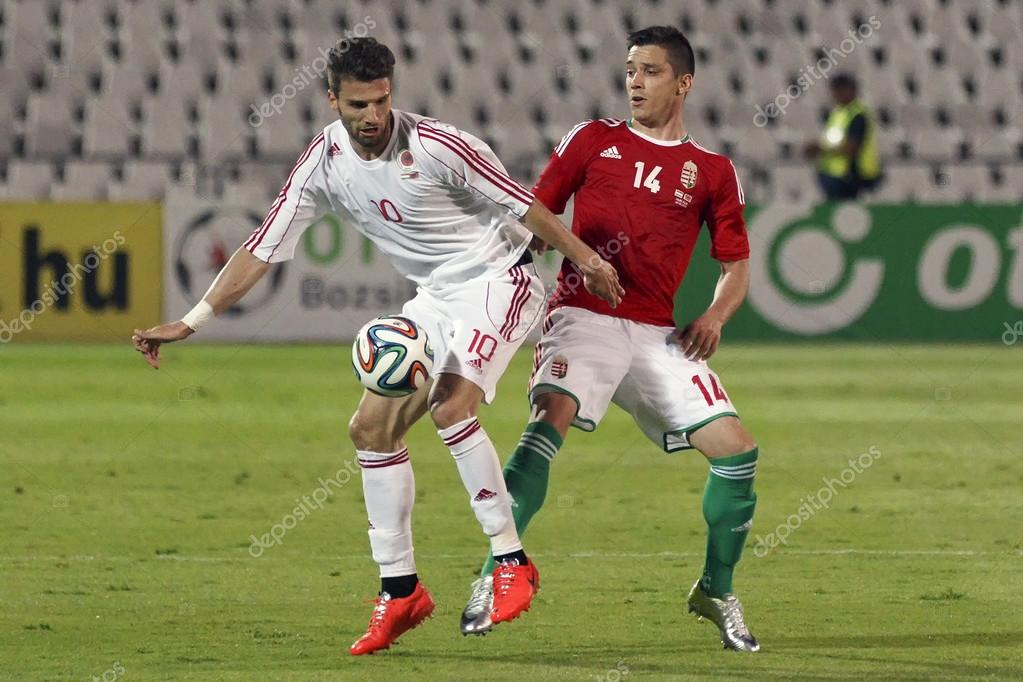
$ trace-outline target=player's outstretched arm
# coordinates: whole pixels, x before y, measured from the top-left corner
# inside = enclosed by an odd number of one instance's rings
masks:
[[[159,348],[161,344],[182,340],[191,335],[214,316],[224,312],[242,298],[259,280],[271,266],[242,248],[236,251],[211,285],[201,301],[181,320],[156,326],[144,331],[135,329],[132,339],[134,346],[152,367],[159,369]]]
[[[544,242],[561,253],[577,267],[583,275],[585,288],[591,293],[609,303],[612,307],[616,307],[626,293],[620,283],[615,268],[563,225],[564,224],[538,200],[534,200],[530,207],[521,220],[529,230]]]
[[[712,303],[704,313],[678,333],[678,342],[684,354],[689,358],[695,360],[705,360],[712,356],[719,346],[723,326],[735,313],[743,303],[748,289],[750,276],[748,259],[721,263],[721,271]]]

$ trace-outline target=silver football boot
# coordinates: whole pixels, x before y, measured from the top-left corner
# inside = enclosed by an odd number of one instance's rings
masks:
[[[461,616],[460,629],[463,636],[471,635],[485,635],[492,629],[493,625],[491,618],[494,600],[493,575],[488,575],[477,579],[472,584],[472,594]]]
[[[760,648],[758,641],[749,631],[745,621],[742,605],[734,594],[726,594],[723,600],[711,597],[704,592],[698,580],[687,597],[688,612],[696,614],[699,620],[707,619],[718,626],[722,643],[724,648],[742,652],[757,652]]]

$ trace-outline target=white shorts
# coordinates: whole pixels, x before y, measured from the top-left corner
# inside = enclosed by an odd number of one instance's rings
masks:
[[[415,297],[403,306],[402,313],[425,329],[434,350],[433,377],[442,372],[456,374],[476,384],[483,390],[485,403],[493,402],[497,383],[528,333],[536,324],[546,304],[546,289],[533,264],[529,263],[511,268],[501,278],[468,282],[443,293],[430,292],[420,289]]]
[[[613,402],[629,413],[646,436],[667,452],[690,449],[689,434],[711,421],[724,416],[738,416],[718,377],[704,361],[688,360],[670,337],[675,328],[645,324],[595,313],[579,308],[564,306],[550,312],[544,322],[542,338],[534,353],[534,368],[529,390],[531,403],[538,395],[550,392],[564,393],[575,399],[578,410],[573,426],[592,432]]]

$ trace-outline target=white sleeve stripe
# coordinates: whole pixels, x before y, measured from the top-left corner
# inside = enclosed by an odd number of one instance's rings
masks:
[[[528,205],[533,202],[533,196],[523,187],[508,176],[495,168],[461,139],[451,135],[426,126],[421,126],[420,131],[421,137],[440,143],[457,155],[472,169],[496,188],[520,202]]]
[[[265,237],[278,214],[286,199],[296,173],[309,158],[317,145],[323,141],[324,132],[321,132],[310,144],[294,166],[285,184],[260,227],[256,229],[245,243],[243,247],[253,253]],[[305,186],[304,182],[299,194],[300,197]]]
[[[558,146],[556,147],[555,152],[559,157],[562,156],[568,145],[576,134],[583,128],[591,122],[589,119],[578,124],[564,136]]]
[[[739,201],[741,205],[745,205],[745,201],[744,192],[736,169],[733,162],[729,160],[731,166],[735,177],[738,194]]]

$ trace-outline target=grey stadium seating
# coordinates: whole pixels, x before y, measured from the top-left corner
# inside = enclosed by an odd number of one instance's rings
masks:
[[[687,126],[700,144],[732,155],[751,202],[816,198],[813,170],[799,157],[801,143],[816,136],[829,106],[827,82],[818,80],[764,128],[754,124],[755,105],[765,106],[788,89],[800,71],[830,50],[838,69],[857,73],[864,98],[878,112],[879,138],[889,177],[869,201],[1023,201],[1023,137],[1019,127],[1023,94],[1023,3],[1016,0],[696,0],[684,3],[667,0],[393,0],[0,0],[0,199],[151,200],[173,190],[270,202],[292,161],[318,129],[332,119],[319,82],[305,78],[321,53],[347,32],[372,35],[392,46],[398,58],[395,105],[450,121],[491,142],[514,175],[527,184],[533,180],[559,138],[580,119],[625,114],[623,61],[625,32],[645,25],[670,22],[689,34],[697,53],[696,86],[687,104]],[[847,51],[849,31],[871,23],[877,27]],[[280,109],[257,121],[249,115],[276,96]]]

